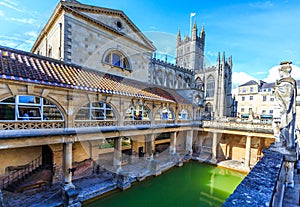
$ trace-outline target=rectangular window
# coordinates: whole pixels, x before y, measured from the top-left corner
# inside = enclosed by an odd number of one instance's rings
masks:
[[[246,110],[243,108],[241,108],[241,112],[244,112]]]
[[[265,96],[263,96],[263,101],[266,101],[267,99],[267,97]]]
[[[273,110],[269,110],[269,113],[272,114],[273,114]]]
[[[274,100],[274,98],[270,98],[270,101],[273,102]]]
[[[245,101],[245,97],[243,95],[242,100],[243,101]]]
[[[242,93],[246,93],[246,88],[242,88]]]
[[[262,110],[262,114],[265,114],[266,112],[266,110]]]
[[[253,93],[254,92],[254,88],[252,87],[250,87],[250,93]]]
[[[253,96],[251,96],[250,95],[249,100],[253,100]]]

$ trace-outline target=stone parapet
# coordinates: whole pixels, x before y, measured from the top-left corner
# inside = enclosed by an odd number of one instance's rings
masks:
[[[278,189],[282,189],[277,185],[282,185],[282,181],[281,183],[279,177],[282,171],[282,166],[284,162],[284,158],[283,155],[277,152],[273,152],[269,150],[265,150],[262,158],[255,166],[225,202],[222,207],[243,206],[243,207],[264,206],[273,206],[275,196],[282,195],[282,193],[278,192]]]

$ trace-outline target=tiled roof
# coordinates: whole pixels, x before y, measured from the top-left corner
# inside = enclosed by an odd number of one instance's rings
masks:
[[[264,83],[261,88],[263,89],[266,88],[274,88],[275,84],[274,82],[270,83]]]
[[[186,100],[174,91],[172,95],[162,89],[158,89],[156,86],[142,82],[102,72],[84,68],[80,66],[72,64],[67,64],[61,61],[45,57],[22,51],[0,46],[0,79],[3,79],[19,81],[65,88],[96,92],[106,94],[128,96],[145,99],[173,102],[179,102],[188,103]]]
[[[242,86],[254,85],[258,85],[258,83],[256,81],[252,80],[247,82],[246,83],[239,86],[239,87]]]

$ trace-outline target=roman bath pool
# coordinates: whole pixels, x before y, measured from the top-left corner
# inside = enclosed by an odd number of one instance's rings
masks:
[[[168,206],[177,207],[190,207],[221,206],[226,199],[234,190],[246,175],[247,174],[198,162],[190,162],[184,164],[184,166],[180,168],[173,168],[159,176],[150,178],[141,182],[133,184],[131,188],[127,190],[114,192],[102,197],[95,201],[82,205],[85,207],[116,207],[120,206],[125,207],[164,207]]]

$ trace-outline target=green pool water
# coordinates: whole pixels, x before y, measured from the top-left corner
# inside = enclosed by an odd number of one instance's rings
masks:
[[[125,191],[120,191],[112,193],[106,196],[102,197],[95,201],[84,205],[84,207],[165,207],[169,206],[176,207],[191,207],[222,206],[222,204],[233,191],[246,175],[242,173],[223,168],[221,168],[206,164],[197,162],[184,163],[184,166],[180,168],[173,168],[170,170],[157,177],[150,178],[144,181],[135,184],[129,189]]]

